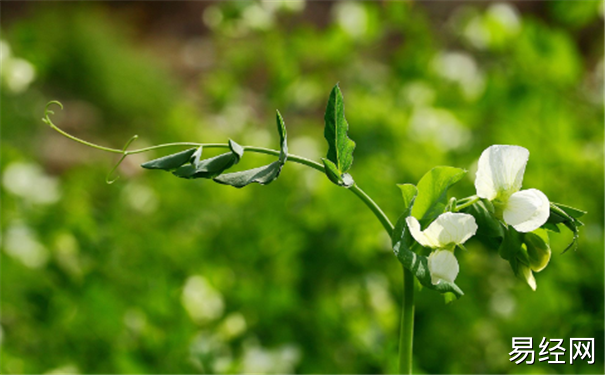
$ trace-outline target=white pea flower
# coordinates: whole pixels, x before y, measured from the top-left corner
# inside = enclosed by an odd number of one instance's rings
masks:
[[[459,265],[455,256],[452,251],[446,250],[438,250],[431,253],[428,258],[428,265],[431,277],[432,284],[437,285],[442,281],[453,282],[459,272]]]
[[[412,216],[406,218],[407,224],[414,239],[423,246],[438,249],[453,248],[455,245],[462,244],[475,234],[477,229],[477,225],[473,216],[465,213],[459,213],[446,212],[437,217],[423,232],[417,219]]]
[[[431,253],[428,258],[428,265],[431,276],[431,282],[436,285],[443,281],[453,282],[459,271],[459,266],[456,258],[453,252],[456,245],[461,245],[476,233],[477,229],[477,225],[473,216],[463,213],[457,213],[447,212],[442,214],[423,231],[417,219],[412,216],[407,217],[406,221],[411,234],[416,241],[423,246],[432,248],[438,250]]]
[[[547,220],[550,214],[550,203],[545,194],[536,189],[529,189],[520,191],[526,166],[529,156],[529,151],[521,146],[493,145],[483,151],[479,159],[478,170],[476,175],[475,186],[479,197],[492,201],[506,223],[513,226],[518,232],[530,232],[542,226]]]

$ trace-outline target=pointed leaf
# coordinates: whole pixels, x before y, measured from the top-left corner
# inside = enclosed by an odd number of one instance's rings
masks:
[[[219,175],[239,162],[244,152],[243,147],[231,140],[229,142],[230,152],[218,155],[211,158],[200,160],[203,150],[201,146],[194,154],[190,164],[184,165],[173,172],[174,175],[183,178],[193,179],[198,178],[212,178]]]
[[[281,172],[283,165],[286,163],[288,150],[287,143],[287,135],[284,121],[280,113],[277,111],[276,118],[277,126],[280,139],[280,156],[278,160],[268,165],[252,169],[220,175],[214,178],[214,181],[223,184],[233,186],[237,188],[241,188],[252,183],[258,183],[262,185],[266,185],[277,179]]]
[[[280,138],[280,155],[279,160],[282,165],[286,162],[287,158],[288,151],[287,140],[287,134],[285,124],[283,119],[279,111],[276,111],[276,119],[278,131]]]
[[[209,179],[218,176],[226,170],[237,164],[243,155],[244,150],[240,145],[229,139],[229,144],[231,151],[227,153],[221,154],[211,158],[200,160],[196,157],[191,164],[185,165],[182,166],[173,172],[173,174],[179,177],[191,179],[200,178],[205,178]],[[200,148],[200,158],[201,156],[201,146]]]
[[[341,174],[347,172],[351,167],[353,160],[353,152],[355,148],[355,142],[348,138],[348,124],[345,118],[343,97],[338,84],[333,89],[330,95],[327,106],[324,118],[325,122],[324,136],[328,142],[329,147],[327,155],[327,159],[334,163]]]
[[[141,164],[142,167],[148,169],[159,169],[169,171],[175,169],[188,162],[189,162],[192,156],[195,152],[197,148],[194,148],[186,150],[173,154],[169,155],[156,159]]]
[[[241,188],[252,183],[258,183],[262,185],[266,185],[270,183],[278,177],[282,169],[282,165],[278,160],[268,165],[248,170],[220,175],[214,178],[214,181],[223,184],[233,186],[237,188]]]
[[[228,143],[231,151],[233,153],[237,156],[238,162],[240,160],[244,153],[244,148],[240,145],[234,141],[230,139]]]
[[[411,214],[420,221],[424,229],[431,221],[444,212],[447,201],[447,192],[449,188],[460,180],[466,172],[464,169],[445,166],[433,168],[422,177],[418,184],[418,194]]]

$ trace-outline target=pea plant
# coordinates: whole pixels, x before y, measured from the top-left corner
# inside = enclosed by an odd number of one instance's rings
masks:
[[[185,150],[143,163],[142,168],[167,171],[182,179],[207,179],[225,185],[241,188],[253,183],[268,185],[278,178],[282,169],[287,162],[299,163],[325,174],[330,181],[359,197],[378,219],[392,240],[392,249],[397,260],[402,264],[404,284],[399,347],[399,369],[401,373],[412,373],[415,279],[424,288],[443,294],[447,302],[460,298],[465,293],[454,283],[459,271],[459,264],[455,255],[456,250],[466,251],[464,243],[474,236],[489,250],[495,251],[509,263],[514,274],[534,290],[537,286],[534,274],[543,270],[552,258],[548,234],[566,228],[572,232],[573,240],[563,251],[577,248],[579,229],[583,224],[579,220],[586,212],[569,206],[553,202],[541,191],[533,188],[521,190],[525,168],[529,158],[529,151],[523,147],[511,145],[492,145],[482,152],[479,159],[475,182],[476,194],[460,199],[454,197],[448,198],[448,190],[468,172],[463,169],[449,166],[438,166],[427,172],[416,185],[410,183],[398,184],[403,200],[403,211],[394,225],[372,198],[359,187],[349,172],[353,162],[353,154],[356,144],[348,136],[348,124],[345,118],[343,96],[337,84],[331,91],[324,117],[325,125],[324,134],[328,144],[328,154],[319,162],[288,153],[287,134],[284,120],[278,110],[276,114],[276,123],[280,141],[279,150],[250,146],[242,146],[230,139],[227,143],[169,143],[131,150],[127,149],[137,136],[132,137],[122,149],[109,148],[85,141],[63,131],[51,121],[50,115],[55,113],[48,108],[53,104],[63,107],[59,102],[53,101],[47,104],[43,121],[56,131],[73,140],[96,149],[122,155],[108,175],[107,183],[115,182],[109,178],[128,155],[172,147],[190,147]],[[249,153],[269,154],[278,158],[272,163],[243,171],[227,172]],[[226,149],[225,153],[207,158],[202,157],[206,149]]]

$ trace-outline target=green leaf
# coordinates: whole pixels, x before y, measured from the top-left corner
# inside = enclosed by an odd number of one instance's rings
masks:
[[[200,178],[204,178],[208,179],[216,177],[239,162],[244,152],[243,147],[231,140],[229,140],[229,146],[231,151],[227,153],[221,154],[211,158],[200,160],[202,152],[202,147],[198,148],[199,156],[196,156],[192,163],[187,165],[182,166],[173,172],[173,174],[179,177],[191,179]]]
[[[237,188],[241,188],[252,183],[258,183],[262,185],[266,185],[270,183],[278,177],[283,166],[278,160],[268,165],[248,170],[220,175],[214,178],[214,181],[223,184],[233,186]]]
[[[220,175],[214,178],[214,181],[223,184],[233,186],[237,188],[241,188],[252,183],[258,183],[262,185],[266,185],[278,178],[284,164],[286,163],[288,150],[287,145],[287,135],[284,121],[280,113],[277,112],[276,117],[277,127],[280,138],[280,156],[278,160],[268,165],[252,169]]]
[[[414,205],[414,202],[418,194],[418,188],[412,184],[407,183],[405,184],[400,184],[396,185],[401,189],[402,196],[404,203],[404,211],[411,210]]]
[[[445,166],[433,168],[422,177],[418,184],[418,194],[411,214],[418,219],[422,223],[423,228],[431,222],[438,216],[444,212],[447,201],[447,192],[449,188],[460,180],[466,172],[464,169]]]
[[[322,158],[323,165],[324,163],[325,172],[328,177],[334,184],[348,188],[354,184],[354,181],[350,175],[346,173],[341,174],[334,163],[329,160],[325,158]]]
[[[397,186],[400,188],[402,195],[404,203],[404,207],[402,215],[398,219],[393,231],[392,236],[392,245],[395,246],[397,242],[403,240],[407,231],[406,219],[410,214],[416,198],[418,191],[415,185],[411,184],[398,184]],[[408,233],[406,240],[408,240],[408,245],[412,246],[411,245],[411,238]]]
[[[341,175],[349,170],[353,162],[353,152],[355,148],[355,142],[348,138],[348,124],[345,118],[343,98],[342,94],[337,83],[334,87],[330,95],[327,106],[324,118],[325,122],[324,136],[328,142],[329,147],[327,155],[327,159],[334,163]]]
[[[278,131],[280,138],[280,155],[279,160],[282,165],[286,163],[288,151],[287,140],[287,134],[285,124],[283,119],[279,111],[276,111],[276,119]]]
[[[169,155],[156,159],[141,164],[141,167],[148,169],[159,169],[169,171],[175,169],[188,162],[189,162],[192,156],[196,152],[196,148],[186,150],[173,154]]]

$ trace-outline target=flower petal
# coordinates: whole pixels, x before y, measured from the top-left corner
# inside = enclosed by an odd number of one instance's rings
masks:
[[[421,245],[425,247],[429,247],[433,248],[438,247],[436,241],[433,241],[427,237],[423,231],[422,232],[420,224],[416,218],[412,216],[406,217],[406,222],[413,238]]]
[[[447,212],[440,215],[423,233],[433,242],[438,244],[434,247],[442,248],[454,244],[462,244],[475,234],[477,229],[477,225],[473,216],[465,213],[457,213]]]
[[[459,264],[453,252],[446,250],[438,250],[431,253],[428,258],[428,266],[431,276],[431,281],[433,285],[437,285],[442,281],[453,282],[459,272]]]
[[[475,183],[478,196],[485,199],[492,200],[502,193],[509,195],[520,190],[526,165],[529,157],[529,151],[523,147],[506,145],[493,145],[483,151],[479,159]]]
[[[517,192],[511,195],[507,203],[503,212],[504,221],[508,224],[513,226],[518,232],[530,232],[541,227],[547,221],[550,214],[550,204],[548,199],[544,193],[536,189],[529,189]]]

